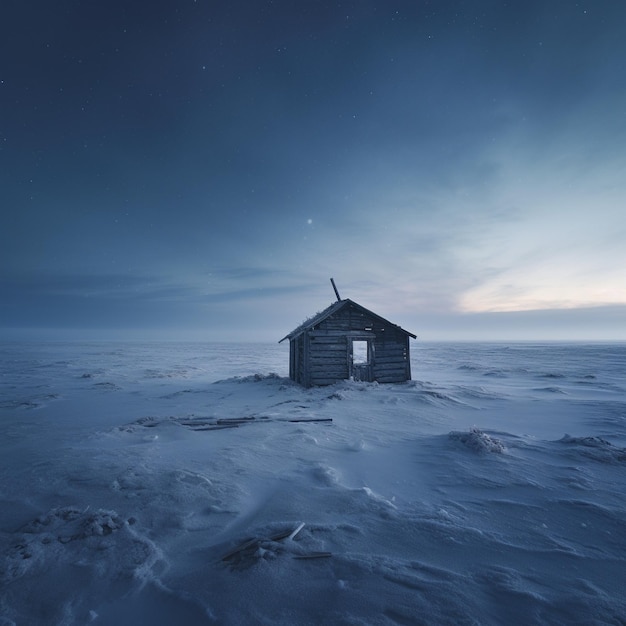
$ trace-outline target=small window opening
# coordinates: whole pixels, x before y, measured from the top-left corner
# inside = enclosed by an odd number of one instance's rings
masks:
[[[354,340],[352,343],[352,349],[353,355],[352,359],[354,364],[366,364],[369,362],[368,347],[368,342],[361,340]]]

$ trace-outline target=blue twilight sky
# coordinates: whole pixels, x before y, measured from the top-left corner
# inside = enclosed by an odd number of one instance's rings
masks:
[[[426,339],[626,339],[626,4],[620,0],[406,0],[228,0],[107,0],[7,0],[0,9],[0,338],[74,338],[278,339],[335,299],[329,280],[333,275],[341,293]]]

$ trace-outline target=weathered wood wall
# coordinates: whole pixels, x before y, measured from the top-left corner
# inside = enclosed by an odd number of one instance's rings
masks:
[[[345,334],[337,335],[325,335],[312,332],[307,335],[309,346],[308,373],[308,386],[315,385],[326,385],[348,378],[347,341]]]
[[[393,329],[387,328],[384,333],[378,333],[374,343],[375,356],[373,366],[374,379],[381,383],[388,383],[403,382],[411,378],[409,355],[409,338],[406,334],[398,332]]]
[[[290,341],[290,375],[292,379],[306,387],[331,384],[348,378],[350,374],[350,340],[355,339],[366,339],[370,341],[373,349],[371,355],[372,379],[382,383],[402,382],[410,379],[409,346],[409,336],[397,327],[369,315],[356,307],[349,305],[322,321],[312,329],[307,330]]]

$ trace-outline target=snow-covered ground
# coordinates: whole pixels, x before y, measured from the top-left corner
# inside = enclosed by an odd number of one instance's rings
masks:
[[[626,345],[526,344],[414,344],[412,382],[391,386],[350,382],[305,391],[287,380],[287,347],[257,344],[4,344],[0,345],[0,624],[194,625],[207,624],[626,624]]]

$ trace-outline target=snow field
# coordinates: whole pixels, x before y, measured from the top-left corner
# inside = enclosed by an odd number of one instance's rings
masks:
[[[626,517],[621,486],[626,468],[624,441],[624,390],[608,375],[586,380],[578,370],[555,379],[566,393],[547,392],[535,384],[540,375],[531,367],[498,368],[504,376],[484,375],[494,371],[493,353],[474,358],[473,369],[441,366],[450,355],[432,350],[429,376],[396,386],[347,382],[306,391],[279,375],[259,374],[206,382],[206,371],[179,365],[202,362],[197,352],[158,364],[163,355],[154,347],[145,347],[146,368],[136,354],[132,366],[117,352],[97,356],[98,368],[87,368],[75,358],[58,359],[45,368],[52,376],[20,375],[2,409],[3,450],[0,527],[1,564],[0,623],[117,624],[235,624],[254,623],[277,624],[619,624],[626,614],[623,579],[626,556]]]

